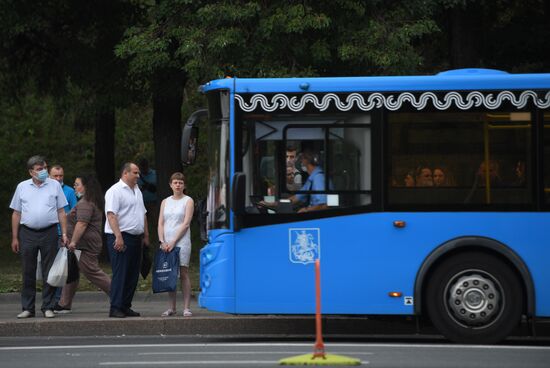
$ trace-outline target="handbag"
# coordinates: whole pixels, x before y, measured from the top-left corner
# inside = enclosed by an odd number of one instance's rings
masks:
[[[149,247],[143,246],[142,249],[142,256],[140,272],[143,279],[146,279],[150,271],[152,266],[152,262],[149,250]]]
[[[76,281],[79,280],[79,266],[78,264],[79,260],[76,254],[75,255],[76,250],[73,252],[68,252],[67,257],[68,255],[68,269],[66,283],[68,284]]]
[[[165,252],[159,248],[156,252],[154,265],[152,285],[153,293],[172,292],[177,290],[177,284],[179,276],[179,248],[175,247],[171,252]]]
[[[67,248],[61,247],[59,250],[49,271],[47,279],[47,283],[52,286],[57,287],[62,287],[66,282],[68,274],[68,265]]]

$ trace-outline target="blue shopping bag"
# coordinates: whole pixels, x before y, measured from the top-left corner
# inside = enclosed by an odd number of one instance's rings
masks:
[[[152,285],[153,293],[170,292],[176,291],[179,275],[179,253],[180,249],[176,247],[170,252],[165,252],[160,249],[157,250],[154,263]]]

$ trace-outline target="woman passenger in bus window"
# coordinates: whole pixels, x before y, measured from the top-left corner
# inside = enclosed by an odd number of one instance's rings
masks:
[[[301,185],[296,183],[295,179],[296,173],[296,172],[295,168],[293,164],[287,164],[286,171],[286,189],[289,191],[296,191],[300,189]]]
[[[403,181],[404,179],[404,186],[407,187],[415,187],[415,181],[414,174],[412,171],[408,171],[405,175]]]
[[[416,186],[419,187],[431,187],[435,184],[433,182],[432,171],[429,167],[423,166],[422,166],[417,169],[416,182]]]
[[[433,183],[434,187],[444,187],[455,186],[455,181],[453,176],[451,172],[444,168],[440,166],[438,167],[436,166],[433,170]]]

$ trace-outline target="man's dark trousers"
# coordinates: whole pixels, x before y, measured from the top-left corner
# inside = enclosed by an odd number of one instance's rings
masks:
[[[112,277],[110,298],[111,300],[111,311],[117,310],[123,312],[131,307],[134,294],[138,283],[140,266],[142,239],[143,235],[133,235],[122,231],[124,243],[126,249],[121,252],[114,250],[115,236],[112,234],[106,233],[107,246],[109,253],[112,270]]]
[[[23,286],[21,294],[22,310],[26,310],[35,314],[36,282],[37,257],[39,250],[41,255],[42,275],[43,280],[42,297],[42,311],[49,310],[53,310],[54,304],[54,294],[56,288],[51,286],[46,282],[48,274],[56,256],[58,249],[58,240],[57,227],[53,225],[47,228],[39,230],[29,228],[20,224],[19,233],[20,252],[22,265]]]

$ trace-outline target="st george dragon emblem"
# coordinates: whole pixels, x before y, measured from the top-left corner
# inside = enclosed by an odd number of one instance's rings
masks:
[[[320,228],[311,228],[289,229],[289,230],[289,257],[291,262],[304,264],[313,263],[316,259],[320,258]]]

